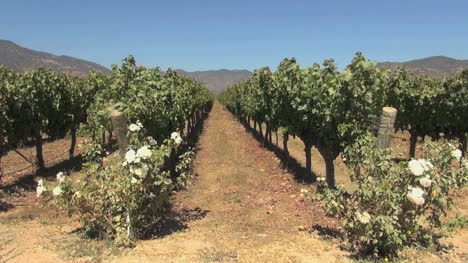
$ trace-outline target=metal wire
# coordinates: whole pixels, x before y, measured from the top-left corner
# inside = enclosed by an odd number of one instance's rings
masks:
[[[26,170],[33,167],[33,165],[30,165],[24,168],[22,168],[18,170],[4,174],[3,173],[1,165],[1,160],[0,163],[0,177],[2,176],[6,176],[18,173],[19,172]],[[44,162],[47,163],[45,164],[49,163],[54,160],[58,158],[68,152],[70,150],[66,150],[58,155]]]

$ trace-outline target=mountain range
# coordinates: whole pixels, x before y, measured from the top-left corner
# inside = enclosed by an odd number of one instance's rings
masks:
[[[216,95],[220,93],[229,86],[234,84],[242,80],[248,79],[252,77],[252,73],[247,70],[229,70],[225,69],[217,70],[199,71],[189,72],[179,69],[174,71],[178,73],[193,78],[199,82],[206,84],[212,93]]]
[[[75,75],[83,76],[88,74],[90,71],[94,71],[104,73],[110,73],[110,70],[107,68],[92,62],[67,56],[59,56],[44,52],[34,50],[22,47],[8,40],[0,40],[0,65],[3,65],[14,71],[27,71],[39,68],[46,68],[61,72],[66,72]]]
[[[39,68],[46,68],[81,76],[86,76],[90,71],[94,71],[109,74],[111,71],[107,68],[93,62],[62,55],[62,56],[55,55],[22,47],[8,40],[0,40],[0,65],[4,65],[14,71],[24,71],[33,70]],[[468,68],[468,60],[458,60],[453,58],[442,56],[431,57],[403,62],[383,62],[378,64],[379,67],[385,67],[394,69],[400,66],[405,66],[418,74],[423,74],[435,77],[444,77],[461,72],[464,68]],[[193,78],[200,82],[205,83],[212,92],[217,95],[229,86],[239,81],[251,78],[252,72],[245,70],[226,70],[228,69],[189,72],[178,68],[177,72]]]
[[[413,60],[406,62],[385,62],[377,64],[380,67],[384,67],[389,68],[393,70],[401,66],[405,66],[414,72],[418,74],[425,75],[433,77],[446,77],[458,73],[460,73],[463,69],[468,68],[468,60],[460,60],[444,56],[433,56],[422,59]]]

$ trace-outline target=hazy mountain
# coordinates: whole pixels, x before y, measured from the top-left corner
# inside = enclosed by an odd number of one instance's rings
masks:
[[[252,77],[252,73],[247,70],[225,70],[227,69],[216,70],[202,71],[188,72],[180,69],[176,70],[177,73],[183,74],[207,85],[211,92],[216,95],[220,93],[230,85],[234,84],[239,81],[248,79]]]
[[[7,40],[0,40],[0,65],[4,65],[15,71],[25,71],[40,68],[46,68],[77,75],[86,75],[89,71],[93,71],[105,73],[110,73],[109,69],[95,63],[67,56],[59,56],[48,53],[33,50],[19,46],[12,42]],[[386,67],[394,69],[400,66],[405,66],[416,73],[430,76],[439,77],[447,76],[461,72],[464,68],[468,68],[468,60],[459,60],[443,56],[434,56],[432,57],[404,62],[385,62],[379,63],[379,67]],[[193,78],[200,82],[205,83],[212,92],[217,95],[229,86],[239,81],[251,78],[253,74],[247,70],[228,70],[224,69],[218,70],[188,72],[180,69],[177,72]]]
[[[468,68],[468,60],[458,60],[453,58],[442,56],[434,56],[432,57],[404,62],[387,62],[379,63],[379,67],[386,67],[392,69],[394,69],[400,66],[406,66],[415,73],[422,74],[434,77],[444,77],[452,75],[461,72],[463,69]]]
[[[66,72],[75,75],[86,75],[88,72],[93,71],[105,73],[110,73],[109,69],[95,63],[67,56],[59,56],[48,53],[37,51],[22,47],[8,40],[0,40],[0,65],[4,65],[10,69],[16,71],[27,71],[42,68],[46,68],[61,72]]]

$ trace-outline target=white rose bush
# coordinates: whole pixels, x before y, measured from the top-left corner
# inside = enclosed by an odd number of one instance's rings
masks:
[[[170,170],[168,166],[168,159],[170,151],[182,143],[177,141],[180,137],[168,139],[159,145],[155,144],[153,138],[144,136],[144,129],[142,125],[130,124],[140,128],[133,131],[129,130],[130,143],[123,159],[115,158],[108,160],[108,164],[103,165],[94,175],[73,183],[62,173],[57,174],[57,184],[50,193],[60,207],[67,209],[70,214],[76,214],[83,223],[88,234],[92,236],[114,238],[119,245],[131,245],[132,240],[141,237],[153,228],[163,214],[170,194],[190,177],[193,151],[189,150],[182,154],[179,158],[176,170],[180,175],[176,181],[171,180]],[[40,180],[37,190],[38,198],[48,191]]]
[[[344,236],[354,249],[370,255],[393,256],[404,247],[416,244],[431,244],[435,227],[441,226],[441,218],[451,206],[453,202],[452,196],[455,191],[467,184],[468,172],[468,167],[457,165],[458,161],[465,161],[456,153],[453,145],[442,139],[440,142],[426,142],[423,147],[423,156],[419,159],[396,162],[397,155],[389,150],[380,150],[363,143],[368,149],[354,147],[354,151],[361,151],[361,155],[356,153],[351,156],[361,156],[360,162],[355,162],[359,169],[351,169],[359,172],[353,176],[357,187],[352,191],[346,190],[340,186],[335,190],[328,188],[325,182],[318,181],[318,193],[313,198],[319,200],[328,214],[341,218],[344,223]]]
[[[111,76],[100,74],[90,74],[89,79],[82,84],[91,90],[89,104],[85,113],[78,119],[91,138],[84,145],[85,151],[83,155],[84,162],[82,171],[72,179],[63,173],[59,173],[55,184],[46,186],[43,181],[39,181],[36,193],[39,200],[51,200],[80,220],[89,236],[110,238],[123,245],[131,245],[132,241],[150,232],[163,214],[169,195],[176,189],[183,187],[190,176],[193,156],[188,140],[193,141],[200,133],[201,123],[212,105],[214,97],[207,86],[181,75],[170,69],[162,71],[158,68],[149,68],[137,65],[134,57],[130,55],[122,61],[121,66],[113,65]],[[121,156],[112,152],[117,148],[114,134],[116,130],[110,117],[114,109],[122,112],[130,123],[127,125],[129,144]],[[77,86],[81,94],[83,87]]]

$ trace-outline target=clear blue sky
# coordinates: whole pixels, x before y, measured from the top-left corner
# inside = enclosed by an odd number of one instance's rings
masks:
[[[348,64],[356,51],[362,51],[369,59],[381,61],[403,61],[435,55],[444,55],[468,60],[468,0],[394,0],[292,1],[255,1],[191,0],[165,1],[43,0],[4,0],[0,5],[0,39],[7,39],[26,47],[60,55],[64,54],[93,61],[108,67],[113,63],[120,63],[121,59],[129,54],[135,55],[138,63],[150,66],[181,68],[188,70],[227,69],[252,69],[264,66],[275,68],[284,57],[296,57],[303,67],[333,57],[341,67]]]

